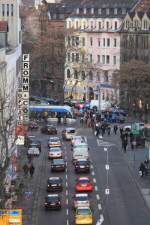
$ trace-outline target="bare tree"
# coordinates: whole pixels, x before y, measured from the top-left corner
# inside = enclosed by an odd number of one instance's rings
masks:
[[[120,102],[123,107],[128,108],[130,114],[146,114],[149,112],[150,104],[150,100],[149,96],[150,90],[150,65],[146,64],[142,61],[133,60],[123,65],[122,64],[120,71],[116,71],[114,75],[114,80],[115,88],[120,90]]]

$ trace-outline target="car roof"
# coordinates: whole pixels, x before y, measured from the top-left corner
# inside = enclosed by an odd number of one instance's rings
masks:
[[[86,207],[77,207],[77,209],[90,209],[90,207],[86,206],[88,207],[84,206]]]
[[[52,136],[54,137],[49,137],[49,140],[61,139],[57,136]]]
[[[74,130],[76,129],[72,127],[69,127],[65,128],[65,130]]]

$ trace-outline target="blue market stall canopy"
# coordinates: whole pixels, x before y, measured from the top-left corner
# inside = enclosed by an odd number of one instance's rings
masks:
[[[71,107],[67,106],[57,106],[41,105],[30,105],[29,108],[29,112],[45,112],[45,111],[49,112],[53,112],[68,113],[72,113],[71,111]]]

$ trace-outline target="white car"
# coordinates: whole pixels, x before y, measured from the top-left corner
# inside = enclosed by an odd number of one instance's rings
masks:
[[[28,149],[28,155],[34,155],[39,156],[40,154],[40,152],[39,148],[35,147],[32,147]]]
[[[75,144],[85,143],[86,142],[86,138],[83,136],[73,136],[71,139],[71,145],[73,146]]]
[[[78,193],[80,194],[75,194],[73,198],[73,208],[76,209],[78,207],[90,207],[90,203],[88,194],[86,193],[80,193],[82,194]]]

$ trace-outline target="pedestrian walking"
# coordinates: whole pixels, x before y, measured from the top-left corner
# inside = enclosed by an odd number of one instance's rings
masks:
[[[28,176],[29,168],[27,164],[25,163],[23,167],[23,169],[25,177],[27,177]]]
[[[34,177],[33,176],[35,169],[32,163],[29,169],[30,175],[30,177]]]
[[[110,136],[111,130],[111,126],[109,125],[108,124],[107,131],[108,136]]]
[[[122,145],[124,152],[126,152],[128,143],[127,139],[126,138],[122,140]]]
[[[139,169],[139,173],[142,178],[144,175],[147,175],[147,170],[143,162],[141,162]]]
[[[144,164],[147,170],[149,167],[149,160],[146,156],[145,162],[144,160]]]
[[[115,136],[117,134],[118,126],[116,125],[114,125],[114,130]]]

